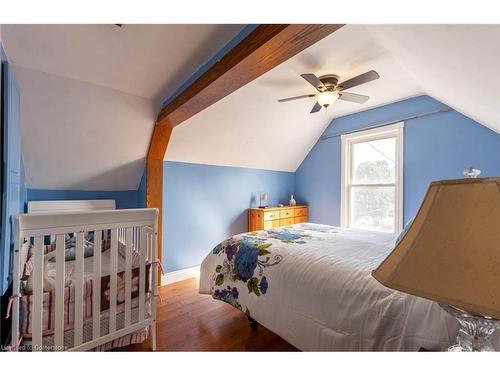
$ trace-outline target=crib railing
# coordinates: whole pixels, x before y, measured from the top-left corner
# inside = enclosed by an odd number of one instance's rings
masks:
[[[132,209],[85,212],[39,213],[20,215],[17,219],[13,264],[13,296],[20,296],[23,290],[22,285],[23,268],[18,250],[26,240],[33,245],[32,250],[33,258],[31,308],[31,351],[55,350],[86,351],[135,332],[149,326],[151,347],[155,351],[156,345],[157,243],[157,219],[158,213],[156,209]],[[55,287],[52,292],[55,300],[53,304],[53,343],[50,347],[44,346],[43,318],[44,286],[45,281],[44,238],[49,237],[55,239]],[[74,234],[76,238],[74,268],[74,307],[73,324],[68,328],[73,331],[73,344],[67,342],[68,327],[65,323],[65,295],[68,291],[65,268],[65,235],[69,233]],[[104,288],[109,295],[109,309],[107,309],[107,330],[102,325],[102,248],[104,240],[109,238],[109,289]],[[84,335],[84,324],[90,325],[89,319],[84,320],[84,272],[92,271],[91,334]],[[20,299],[14,297],[12,307],[12,348],[18,349],[22,338],[20,330]],[[93,249],[92,270],[84,270],[85,235],[93,231]],[[135,307],[132,307],[133,259],[138,259],[138,271]],[[120,317],[121,325],[117,324],[117,297],[119,287],[123,306]],[[118,272],[119,243],[124,252],[124,271]],[[66,315],[73,313],[66,307]],[[136,312],[135,316],[132,320],[132,311]],[[118,276],[122,282],[118,283]]]

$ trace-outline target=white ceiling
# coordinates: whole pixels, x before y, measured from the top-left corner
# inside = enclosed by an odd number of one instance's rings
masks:
[[[174,129],[166,154],[165,160],[289,171],[295,171],[319,137],[333,118],[425,93],[419,85],[384,47],[374,41],[364,26],[350,25],[344,27],[215,104]],[[341,81],[373,69],[381,75],[380,79],[349,90],[351,92],[369,95],[371,99],[363,105],[338,100],[327,112],[309,113],[314,103],[314,98],[282,103],[276,101],[281,98],[315,92],[314,88],[301,78],[299,74],[311,72],[320,75],[330,73],[339,75]]]
[[[465,25],[459,26],[425,25],[348,25],[252,82],[175,128],[165,156],[165,160],[288,171],[295,171],[332,119],[414,96],[427,94],[500,133],[500,26]],[[238,25],[125,25],[122,29],[109,25],[3,25],[1,37],[9,59],[16,65],[15,71],[22,90],[22,139],[28,186],[34,188],[57,189],[117,190],[136,189],[142,173],[158,102],[172,92],[236,34],[242,27]],[[276,99],[315,92],[299,75],[309,72],[317,74],[335,73],[345,80],[372,69],[380,73],[380,79],[349,90],[372,97],[364,106],[338,100],[327,112],[308,114],[314,103],[313,98],[278,104]]]
[[[165,157],[165,160],[289,171],[295,171],[332,119],[341,116],[423,94],[429,95],[500,133],[500,26],[466,25],[348,25],[277,67],[174,129]],[[348,91],[368,95],[372,98],[363,105],[337,101],[326,113],[308,114],[314,102],[313,98],[284,103],[276,103],[279,98],[311,93],[315,91],[298,75],[309,72],[319,75],[330,73],[339,74],[342,81],[372,69],[381,74],[379,79]]]
[[[377,42],[390,51],[421,86],[428,95],[452,107],[463,114],[499,133],[500,133],[500,25],[371,25],[366,28]]]
[[[2,25],[2,37],[10,61],[20,66],[115,89],[130,94],[159,101],[170,94],[242,29],[243,25],[148,25],[126,24],[121,27],[113,25]]]
[[[1,25],[2,42],[10,62],[15,65],[15,73],[21,89],[21,115],[23,154],[27,187],[45,189],[119,190],[137,190],[144,169],[145,157],[150,141],[159,102],[173,92],[241,30],[242,25],[125,25],[121,28],[111,25]]]

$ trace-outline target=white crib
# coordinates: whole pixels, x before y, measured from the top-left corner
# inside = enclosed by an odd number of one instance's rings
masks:
[[[144,329],[148,326],[151,349],[156,350],[157,242],[157,223],[158,211],[154,209],[134,209],[114,210],[114,201],[56,201],[50,202],[30,202],[30,213],[21,215],[17,218],[13,263],[13,295],[12,304],[12,349],[19,350],[21,341],[20,314],[30,314],[31,351],[53,350],[87,351]],[[48,263],[44,258],[44,238],[50,238],[55,246],[55,265],[50,265],[56,276],[49,280],[55,281],[55,288],[50,291],[50,303],[54,310],[48,319],[44,311],[47,293],[44,289],[45,267]],[[27,311],[20,309],[22,285],[23,266],[26,261],[19,249],[26,243],[32,243],[32,294],[27,297],[30,302]],[[71,289],[74,293],[74,304],[67,308],[65,300],[69,300],[65,266],[65,234],[72,234],[76,237],[75,256],[71,271],[73,276]],[[84,244],[85,234],[93,232],[93,250],[91,271],[86,268],[84,277]],[[104,312],[101,308],[102,288],[101,282],[109,278],[109,284],[104,286],[106,293],[106,327],[100,323]],[[43,329],[47,319],[51,320],[51,346],[44,344],[45,337]],[[107,257],[108,276],[104,280],[100,262],[104,260],[104,253]],[[71,312],[72,325],[68,331],[67,317]],[[91,303],[84,304],[84,290]],[[121,290],[119,307],[117,301],[118,286]],[[111,244],[105,253],[102,247],[106,243]],[[132,293],[132,277],[134,273],[134,293]],[[124,270],[119,272],[119,259]]]

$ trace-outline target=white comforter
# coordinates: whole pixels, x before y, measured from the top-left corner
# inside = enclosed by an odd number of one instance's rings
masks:
[[[395,236],[390,234],[339,228],[314,224],[298,224],[289,227],[234,236],[220,244],[206,257],[201,266],[200,293],[209,294],[240,309],[299,349],[311,351],[338,350],[407,350],[414,351],[422,348],[443,350],[455,342],[459,324],[434,302],[392,290],[382,286],[370,274],[393,248]]]

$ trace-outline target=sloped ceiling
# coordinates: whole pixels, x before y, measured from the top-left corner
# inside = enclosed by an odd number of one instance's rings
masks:
[[[166,160],[290,171],[295,171],[326,127],[334,118],[419,95],[427,94],[500,133],[500,26],[459,25],[348,25],[267,73],[174,129],[165,157]],[[341,81],[372,69],[380,73],[380,79],[349,90],[372,97],[363,106],[338,100],[329,110],[310,115],[309,111],[315,102],[313,98],[284,103],[276,102],[280,98],[315,92],[299,75],[310,72],[320,75],[330,73],[339,74]]]
[[[348,25],[175,128],[165,156],[165,160],[288,171],[295,171],[324,130],[334,118],[423,94],[429,95],[500,133],[500,26],[474,25]],[[2,25],[2,40],[8,57],[15,65],[22,92],[23,155],[29,187],[51,189],[121,190],[137,188],[142,172],[158,103],[170,94],[242,29],[242,25],[125,25],[122,29],[111,25]],[[339,74],[341,81],[372,69],[378,71],[381,79],[349,90],[372,97],[364,106],[338,100],[328,111],[310,115],[313,99],[278,104],[276,99],[315,92],[301,77],[300,73]]]
[[[500,133],[500,25],[371,25],[366,27],[375,40],[393,55],[428,95],[452,107],[463,114],[499,133]]]
[[[166,154],[165,160],[287,171],[295,171],[319,137],[333,118],[422,94],[422,88],[387,50],[375,41],[365,27],[357,25],[349,25],[344,27],[215,104],[174,129]],[[331,73],[339,75],[341,81],[373,69],[378,72],[381,78],[348,91],[371,96],[370,100],[363,105],[338,100],[330,109],[313,114],[309,113],[314,104],[314,98],[281,103],[276,102],[281,98],[315,92],[314,88],[301,78],[299,74],[312,72],[319,75]]]
[[[14,71],[22,92],[21,111],[23,156],[27,187],[44,189],[97,190],[136,190],[142,175],[145,163],[144,156],[150,141],[155,115],[153,101],[104,87],[16,66]]]
[[[213,55],[221,49],[242,29],[244,25],[151,25],[127,24],[120,27],[113,25],[3,25],[3,38],[10,61],[23,67],[111,88],[130,94],[158,101],[163,99],[170,94]]]
[[[111,25],[2,25],[2,39],[9,61],[15,66],[15,73],[21,89],[21,115],[23,156],[28,187],[43,189],[104,190],[136,190],[140,181],[159,103],[216,53],[242,29],[242,25],[125,25],[121,28]]]

